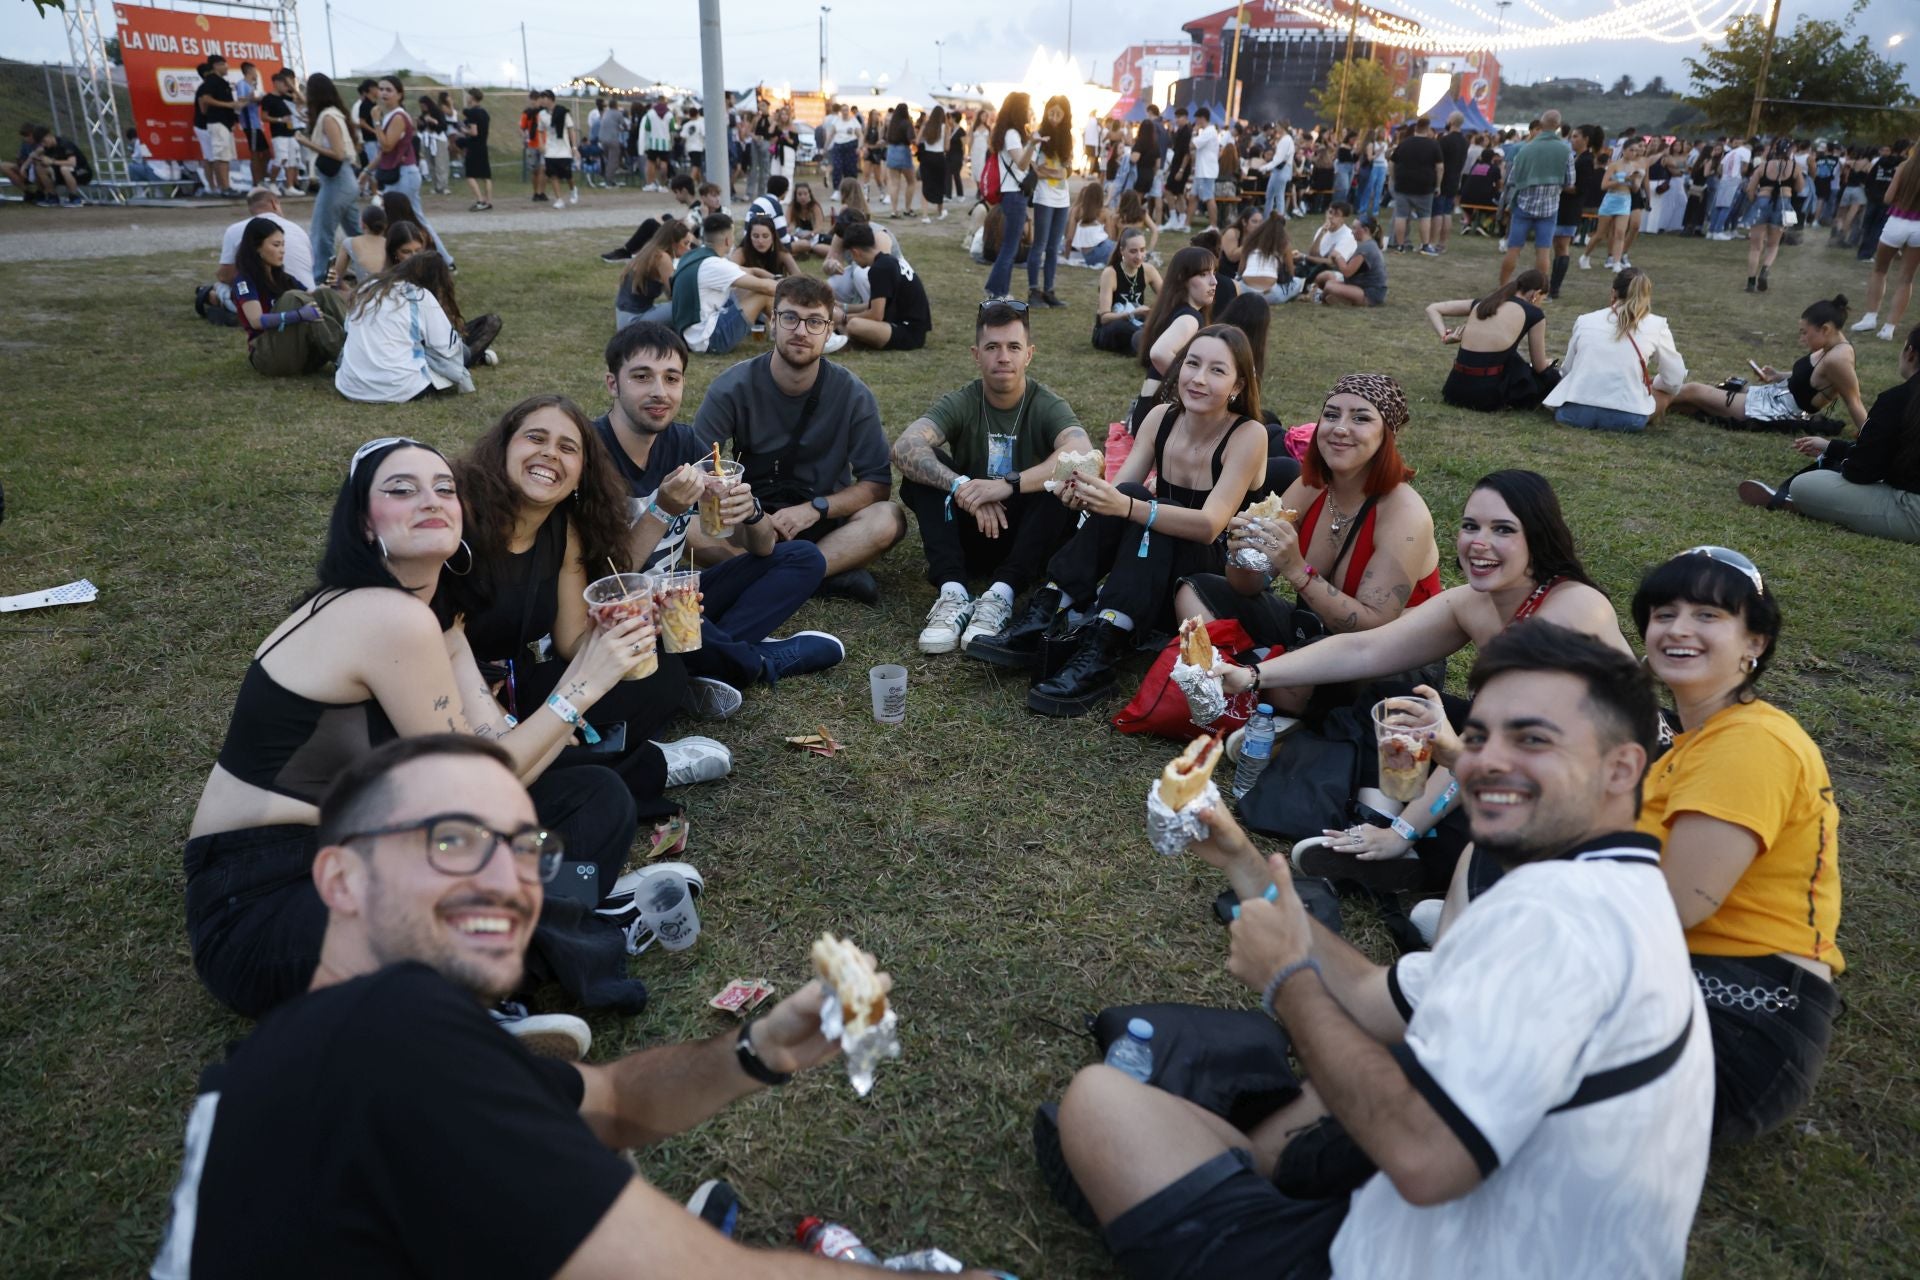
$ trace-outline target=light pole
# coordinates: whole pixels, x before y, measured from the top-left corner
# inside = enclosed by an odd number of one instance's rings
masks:
[[[1350,80],[1353,70],[1354,44],[1358,13],[1358,0],[1350,0],[1350,14],[1344,58],[1340,93],[1336,112],[1335,131],[1336,147],[1344,136],[1342,132],[1345,108]]]
[[[831,8],[822,4],[819,8],[819,82],[821,94],[825,96],[828,80],[827,23]]]
[[[725,137],[728,124],[723,67],[723,49],[720,10],[720,0],[699,0],[699,7],[702,65],[702,112],[707,138]],[[730,201],[732,197],[731,166],[723,163],[709,167],[720,170],[715,176],[721,188],[723,200]]]
[[[1759,133],[1762,106],[1767,90],[1767,85],[1774,48],[1780,0],[1772,0],[1769,9],[1765,43],[1763,47],[1762,58],[1756,81],[1754,98],[1748,121],[1746,135],[1749,140]]]
[[[934,42],[936,46],[937,79],[944,87],[943,52],[944,40],[936,39]]]
[[[325,7],[325,17],[328,36],[330,72],[332,76],[337,78],[338,74],[331,20],[331,0],[327,0]]]

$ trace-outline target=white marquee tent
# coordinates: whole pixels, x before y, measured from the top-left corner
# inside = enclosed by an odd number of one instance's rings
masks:
[[[358,78],[406,72],[413,78],[449,83],[448,72],[431,68],[425,61],[409,51],[396,33],[392,47],[384,57],[375,63],[353,68],[350,73]]]

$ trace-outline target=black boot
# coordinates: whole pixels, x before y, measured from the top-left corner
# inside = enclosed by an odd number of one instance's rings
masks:
[[[1759,270],[1757,281],[1757,288],[1759,292],[1768,292],[1768,279],[1769,267],[1763,265]]]
[[[1570,255],[1558,255],[1553,258],[1550,280],[1550,299],[1558,299],[1570,264]]]
[[[1130,640],[1130,634],[1101,617],[1094,617],[1080,629],[1078,646],[1071,660],[1056,675],[1032,688],[1028,693],[1027,704],[1030,709],[1044,715],[1063,718],[1084,715],[1098,702],[1112,693],[1116,682],[1114,664]]]
[[[993,636],[976,637],[964,650],[967,655],[998,666],[1013,668],[1028,668],[1034,663],[1040,650],[1042,638],[1059,616],[1063,600],[1061,590],[1049,586],[1034,590],[1025,609],[1004,628]]]

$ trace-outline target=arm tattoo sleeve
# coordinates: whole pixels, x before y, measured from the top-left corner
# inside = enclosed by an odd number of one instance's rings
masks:
[[[897,440],[894,449],[894,460],[903,476],[918,483],[941,488],[950,487],[956,473],[943,465],[934,455],[939,441],[930,423],[923,419],[910,426]]]

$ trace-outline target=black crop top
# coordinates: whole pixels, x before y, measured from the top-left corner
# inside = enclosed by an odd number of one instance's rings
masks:
[[[1191,316],[1204,325],[1204,319],[1196,309],[1189,305],[1183,303],[1170,314],[1165,325],[1161,331],[1162,335],[1175,321],[1184,316]],[[1157,363],[1152,365],[1153,376],[1157,380],[1164,381],[1167,374]],[[1158,340],[1157,334],[1154,341]]]
[[[1796,405],[1805,413],[1811,413],[1817,408],[1817,392],[1813,385],[1813,360],[1809,353],[1799,358],[1792,367],[1787,384],[1788,389]]]
[[[1116,262],[1113,266],[1116,278],[1116,284],[1112,300],[1115,307],[1129,304],[1137,308],[1145,305],[1146,290],[1147,284],[1144,265],[1130,278]]]
[[[375,699],[343,705],[318,701],[293,693],[275,681],[262,665],[265,657],[321,610],[346,594],[342,591],[317,598],[308,614],[248,664],[218,757],[219,766],[245,783],[317,805],[335,778],[348,765],[378,745],[399,736]]]

